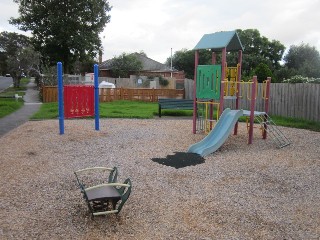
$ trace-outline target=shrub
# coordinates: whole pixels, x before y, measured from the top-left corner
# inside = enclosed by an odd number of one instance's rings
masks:
[[[272,73],[270,69],[267,64],[263,63],[261,63],[256,67],[255,72],[256,73],[258,80],[258,82],[262,82],[268,78],[266,77],[272,77]]]
[[[320,78],[310,78],[299,75],[296,75],[294,76],[289,79],[286,79],[282,82],[287,83],[293,83],[291,84],[298,83],[311,83],[320,84]]]
[[[165,79],[161,76],[159,76],[159,84],[162,86],[167,86],[169,83],[170,82],[166,79]]]

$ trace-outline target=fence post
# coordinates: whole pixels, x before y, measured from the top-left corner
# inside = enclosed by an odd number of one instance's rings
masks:
[[[153,87],[152,92],[152,102],[156,102],[155,90]]]

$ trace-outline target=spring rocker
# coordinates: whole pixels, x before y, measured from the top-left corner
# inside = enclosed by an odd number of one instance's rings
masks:
[[[105,167],[91,167],[89,168],[81,169],[74,172],[77,182],[84,199],[86,202],[90,213],[92,218],[96,216],[106,215],[111,214],[119,214],[124,205],[128,199],[131,193],[132,184],[130,179],[128,178],[122,183],[118,182],[117,178],[118,176],[118,169],[115,167],[111,168]],[[99,174],[99,173],[107,172],[103,175]]]
[[[268,114],[269,106],[270,86],[271,78],[269,77],[263,81],[263,85],[260,96],[264,103],[264,111],[255,111],[258,94],[258,89],[257,78],[255,75],[251,81],[245,82],[241,80],[242,53],[243,47],[236,31],[227,31],[210,34],[205,34],[194,48],[195,54],[194,88],[193,97],[194,101],[193,108],[193,133],[204,132],[208,135],[201,141],[189,147],[188,152],[198,153],[203,157],[217,150],[226,140],[233,129],[234,135],[238,134],[238,119],[242,116],[247,117],[248,139],[248,144],[253,144],[253,130],[255,119],[260,125],[263,140],[267,138],[267,133],[271,134],[272,138],[279,148],[289,145],[289,141],[272,120]],[[199,65],[199,50],[212,50],[212,65]],[[236,67],[228,67],[226,59],[227,52],[238,51],[238,62]],[[246,98],[249,103],[249,110],[244,110],[240,108],[241,98]],[[221,64],[216,64],[216,53],[221,50]],[[230,107],[224,108],[224,104],[229,104]]]

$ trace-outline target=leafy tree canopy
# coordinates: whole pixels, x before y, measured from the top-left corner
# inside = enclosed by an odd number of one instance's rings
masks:
[[[318,51],[317,51],[315,47],[312,47],[308,44],[303,44],[303,43],[298,46],[294,45],[290,46],[288,53],[284,56],[285,66],[290,70],[291,70],[292,75],[296,75],[299,74],[306,77],[320,77],[320,55]]]
[[[10,22],[15,25],[20,29],[26,31],[31,31],[33,36],[31,40],[36,50],[42,53],[43,61],[52,65],[59,61],[63,62],[64,66],[64,70],[66,73],[72,70],[72,64],[78,60],[82,62],[93,58],[102,48],[99,33],[102,32],[105,26],[110,20],[110,15],[107,14],[111,9],[107,0],[39,0],[35,1],[29,0],[14,0],[19,6],[19,12],[20,16],[17,18],[12,18]]]
[[[111,60],[110,65],[112,77],[128,77],[131,72],[138,72],[142,70],[142,64],[140,60],[133,54],[129,54],[123,53],[121,55],[112,59]]]
[[[23,73],[28,74],[32,72],[34,74],[40,74],[39,70],[39,66],[40,56],[33,48],[30,44],[29,38],[23,35],[15,33],[5,32],[0,32],[0,48],[3,49],[5,54],[6,72],[10,74],[13,79],[14,87],[19,87],[21,77]]]
[[[28,46],[30,44],[30,40],[27,36],[20,34],[19,34],[12,32],[7,32],[5,31],[0,33],[0,48],[2,48],[7,55],[15,55],[17,51],[21,48]]]
[[[8,73],[8,68],[7,64],[8,56],[12,56],[16,55],[16,54],[20,48],[26,47],[29,43],[29,38],[23,35],[15,33],[5,31],[0,33],[0,42],[1,58],[0,63],[2,75]]]
[[[270,41],[269,39],[265,37],[260,35],[260,32],[256,29],[248,29],[244,30],[238,29],[237,32],[244,48],[243,54],[242,73],[244,76],[251,77],[254,71],[260,63],[264,63],[269,67],[272,72],[280,68],[280,62],[282,59],[285,50],[285,46],[278,41],[274,40]],[[233,64],[237,64],[234,61]],[[229,65],[229,58],[228,63]]]
[[[262,81],[267,80],[268,77],[271,77],[272,79],[272,73],[270,69],[267,64],[263,63],[261,63],[256,67],[255,72],[254,70],[256,77],[257,75],[258,82],[264,82]]]
[[[182,49],[182,50],[177,51],[173,54],[172,59],[172,66],[176,69],[181,71],[184,70],[186,78],[188,78],[193,79],[194,73],[194,67],[195,55],[193,50]],[[210,64],[211,58],[211,51],[205,50],[200,50],[200,55],[199,64]],[[170,66],[171,62],[171,57],[168,57],[166,61],[166,65]]]

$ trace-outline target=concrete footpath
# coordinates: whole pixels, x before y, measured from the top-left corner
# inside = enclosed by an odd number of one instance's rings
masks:
[[[31,116],[39,110],[41,104],[42,104],[39,99],[39,92],[36,85],[34,81],[34,79],[33,79],[28,83],[26,93],[23,98],[24,100],[24,105],[20,109],[13,113],[5,117],[1,118],[0,119],[0,137],[17,127],[28,121]]]

